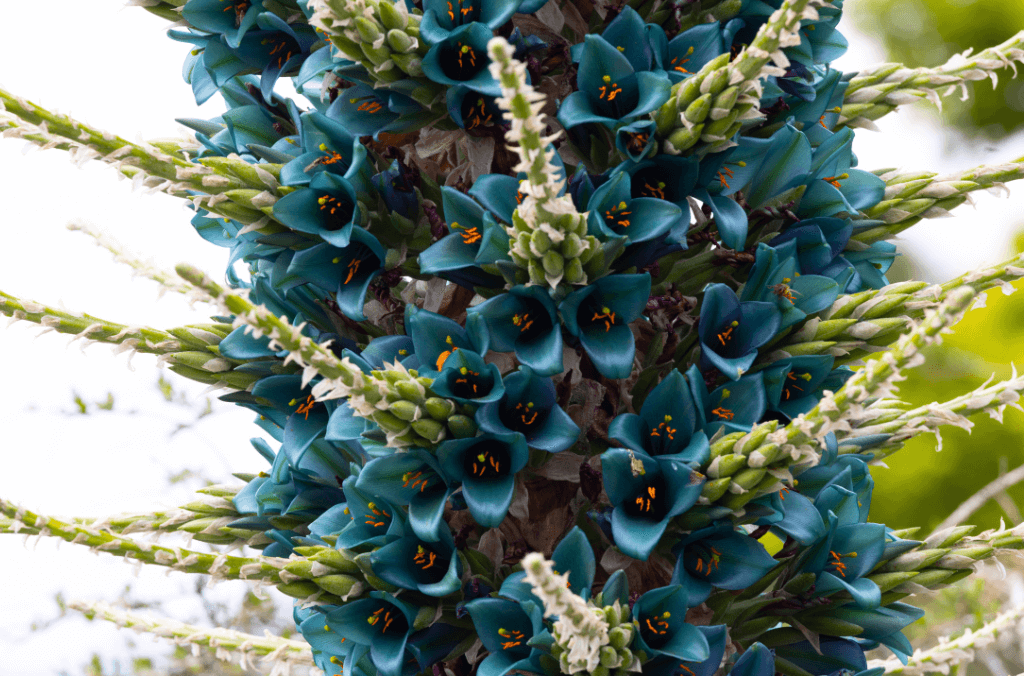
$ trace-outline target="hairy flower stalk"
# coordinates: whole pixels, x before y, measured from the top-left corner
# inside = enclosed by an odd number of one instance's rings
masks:
[[[996,85],[998,78],[997,71],[1009,67],[1016,77],[1016,64],[1024,61],[1024,30],[1003,43],[971,56],[972,49],[953,56],[946,64],[933,68],[907,68],[900,64],[890,63],[880,64],[859,73],[852,79],[846,92],[838,124],[854,127],[874,127],[873,122],[896,109],[900,105],[928,99],[941,109],[941,96],[951,94],[959,88],[962,92],[962,100],[968,99],[966,82],[990,79]]]
[[[242,669],[257,668],[257,657],[263,662],[279,662],[291,665],[313,666],[313,662],[309,644],[304,641],[287,639],[271,635],[259,636],[229,629],[201,627],[180,622],[170,618],[160,617],[155,618],[120,609],[103,602],[72,601],[67,606],[82,613],[90,620],[97,617],[113,623],[122,628],[130,628],[139,633],[146,633],[168,639],[176,645],[184,647],[206,647],[214,650],[217,659],[228,661],[237,660]]]
[[[774,490],[782,480],[816,464],[819,456],[815,446],[828,432],[850,432],[853,422],[861,419],[865,409],[863,403],[890,395],[901,377],[900,369],[922,364],[921,348],[941,341],[941,334],[958,321],[978,293],[969,287],[958,287],[937,308],[926,310],[924,319],[895,343],[891,350],[877,358],[870,360],[835,393],[826,391],[819,404],[807,414],[801,414],[784,428],[778,430],[776,421],[755,425],[750,433],[732,433],[713,441],[711,445],[711,462],[702,472],[708,477],[700,501],[703,505],[718,502],[736,511],[750,500]]]
[[[560,617],[554,624],[555,642],[565,650],[560,659],[562,671],[569,674],[585,671],[593,673],[601,663],[601,649],[609,643],[609,625],[602,610],[591,606],[579,596],[568,589],[568,573],[559,575],[554,574],[553,564],[537,552],[526,555],[522,562],[527,581],[533,586],[534,594],[543,601],[545,615],[556,615]]]
[[[552,162],[555,152],[551,144],[559,134],[545,136],[545,123],[542,111],[544,97],[527,82],[526,65],[513,58],[514,49],[503,38],[497,37],[488,42],[488,50],[492,60],[491,73],[501,84],[502,95],[497,101],[511,127],[505,136],[507,143],[517,152],[520,162],[513,170],[527,174],[519,186],[520,203],[513,215],[513,225],[506,229],[512,241],[510,255],[515,263],[528,271],[531,284],[547,284],[554,290],[563,280],[569,284],[585,284],[589,278],[584,266],[591,260],[601,264],[597,238],[587,235],[587,215],[578,213],[570,196],[562,194],[565,182]]]
[[[762,119],[758,107],[762,88],[761,79],[771,75],[783,75],[789,62],[782,49],[800,44],[799,24],[803,19],[818,20],[817,7],[828,6],[828,0],[785,0],[760,29],[749,45],[733,60],[725,53],[710,61],[699,71],[674,87],[672,97],[656,113],[657,131],[664,138],[663,151],[672,154],[680,154],[690,149],[691,153],[700,142],[709,153],[723,149],[748,120]]]
[[[460,413],[454,402],[436,396],[430,388],[432,380],[406,369],[396,361],[389,369],[364,374],[347,356],[340,360],[324,346],[318,344],[302,333],[302,326],[293,326],[284,318],[275,317],[265,306],[258,306],[239,295],[231,293],[191,266],[179,265],[176,270],[182,277],[205,291],[228,312],[236,316],[235,326],[252,326],[254,336],[268,335],[274,348],[290,351],[286,362],[294,362],[303,368],[303,380],[306,384],[318,376],[323,379],[310,390],[316,401],[345,397],[356,414],[374,421],[385,431],[389,445],[396,448],[409,446],[434,447],[449,435],[448,426],[457,426],[462,434],[475,431],[472,421]]]

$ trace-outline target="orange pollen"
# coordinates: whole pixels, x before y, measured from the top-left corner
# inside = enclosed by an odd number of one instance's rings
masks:
[[[729,339],[730,339],[732,331],[733,331],[733,327],[730,327],[723,332],[716,335],[724,347]]]
[[[731,169],[727,167],[723,167],[718,173],[718,177],[722,186],[726,188],[730,187],[727,182],[727,178],[734,178],[734,173]]]
[[[600,93],[599,96],[600,99],[606,99],[610,102],[614,100],[618,94],[620,94],[623,90],[615,82],[608,85],[603,85],[598,88]]]
[[[529,313],[525,313],[521,316],[517,314],[512,317],[513,324],[519,327],[521,332],[524,332],[530,328],[534,322],[534,320],[529,319]]]
[[[425,570],[431,567],[435,563],[437,556],[435,553],[420,549],[414,558],[414,562],[421,565],[419,566]]]
[[[785,494],[789,492],[791,488],[784,486],[780,488],[779,493],[780,500],[785,500]]]
[[[822,115],[819,120],[819,123],[823,128],[828,129],[827,125],[825,123],[825,115]]]
[[[606,325],[606,332],[610,331],[611,326],[615,323],[615,312],[609,312],[607,313],[595,313],[593,317],[592,316],[592,321],[604,320]]]
[[[664,430],[666,432],[666,436],[671,440],[674,440],[674,433],[678,430],[669,426],[667,422],[662,422],[656,428],[651,431],[650,436],[660,436],[660,431]]]
[[[681,669],[691,676],[696,676],[696,674],[684,664],[680,662],[679,667]]]
[[[651,507],[651,499],[646,499],[642,496],[638,496],[635,500],[635,504],[639,506],[641,510],[645,512],[650,511]]]
[[[641,152],[647,144],[650,135],[646,133],[638,133],[636,134],[632,134],[629,140],[628,145],[629,149],[635,152]]]
[[[347,276],[343,283],[348,284],[352,280],[354,275],[357,273],[361,260],[355,259],[351,261],[347,264],[348,271]]]
[[[834,551],[829,550],[830,555],[835,559],[831,563],[835,568],[836,572],[840,573],[840,576],[845,577],[846,564],[842,562],[842,555]]]
[[[447,12],[450,18],[450,20],[454,22],[455,18],[454,10],[453,6],[451,2],[447,3],[448,8],[448,12]]]
[[[665,193],[663,189],[664,184],[660,184],[659,186],[653,186],[649,183],[645,182],[644,187],[646,195],[655,197],[661,199],[665,199]]]
[[[476,225],[460,233],[465,244],[473,244],[482,239],[482,235],[477,230]]]
[[[458,347],[454,347],[449,351],[445,351],[440,354],[436,362],[436,370],[440,371],[449,356],[455,351],[459,349]]]
[[[848,174],[842,174],[838,176],[832,176],[821,178],[825,181],[837,188],[841,188],[842,187],[839,181],[850,177]]]
[[[652,632],[657,634],[662,635],[666,634],[669,627],[669,624],[663,620],[656,620],[657,627],[653,624],[652,624],[650,619],[646,617],[645,622],[648,629]],[[663,629],[659,629],[658,627],[663,627]]]
[[[682,64],[688,63],[690,59],[688,58],[680,60],[678,57],[672,59],[670,63],[674,68],[674,70],[684,73],[692,73],[682,66]]]
[[[734,417],[734,412],[729,409],[723,407],[719,407],[712,410],[712,413],[718,416],[719,418],[727,420],[732,420]]]
[[[356,110],[363,111],[367,111],[371,113],[371,114],[375,114],[380,111],[383,107],[380,103],[376,101],[370,102],[365,102],[360,105]]]
[[[328,165],[344,161],[343,155],[335,151],[329,151],[326,155],[317,159],[314,164]]]
[[[422,471],[418,471],[414,473],[407,473],[402,477],[404,482],[402,486],[404,488],[410,487],[416,489],[419,485],[419,491],[423,492],[428,484],[428,477],[422,477]]]
[[[312,395],[308,395],[307,400],[295,410],[297,414],[304,414],[304,419],[308,421],[308,417],[310,410],[317,404]]]
[[[791,302],[795,302],[795,298],[791,289],[787,284],[778,284],[770,288],[774,294],[782,298],[785,298]]]
[[[458,61],[460,69],[464,67],[463,59],[464,55],[469,61],[471,67],[475,67],[475,53],[471,47],[458,43],[459,50],[458,51]]]

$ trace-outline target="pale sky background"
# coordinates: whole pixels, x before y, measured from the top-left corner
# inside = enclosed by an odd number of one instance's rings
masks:
[[[40,329],[22,323],[0,332],[0,352],[6,356],[0,370],[0,420],[1,496],[46,514],[91,516],[175,506],[189,501],[196,482],[168,488],[167,477],[184,469],[200,470],[215,481],[229,481],[231,472],[256,472],[264,465],[246,441],[258,433],[249,413],[224,404],[195,428],[170,436],[178,423],[191,421],[192,412],[163,402],[155,386],[159,373],[152,357],[137,355],[128,369],[125,356],[112,356],[108,347],[93,345],[84,352],[57,333],[34,338]],[[157,302],[157,285],[132,276],[85,236],[65,230],[68,221],[82,220],[107,231],[128,249],[169,269],[184,260],[220,275],[226,252],[198,238],[179,199],[136,193],[109,168],[96,162],[77,170],[59,150],[22,154],[23,140],[0,140],[0,189],[3,195],[0,291],[126,323],[166,327],[204,320],[203,311],[170,294]],[[43,3],[0,1],[0,87],[130,139],[180,135],[175,117],[216,117],[219,98],[198,109],[180,73],[187,46],[166,39],[166,23],[136,7],[122,8],[122,0],[53,0]],[[0,643],[4,657],[0,672],[30,676],[66,671],[78,675],[94,649],[108,658],[126,655],[124,641],[136,636],[99,622],[66,619],[44,632],[30,633],[29,625],[55,616],[54,595],[61,590],[69,598],[113,600],[128,583],[140,599],[165,599],[168,612],[184,622],[200,619],[189,576],[146,567],[137,580],[122,561],[65,544],[58,551],[51,542],[0,536],[0,567],[6,578],[0,598]],[[901,250],[912,251],[930,281],[940,281],[975,267],[1007,258],[1011,229],[1022,221],[1021,192],[1008,199],[979,195],[977,209],[961,206],[956,218],[923,222],[896,241]],[[998,147],[965,144],[955,133],[937,128],[923,105],[883,119],[883,133],[859,132],[854,147],[864,169],[883,166],[950,171],[1024,156],[1024,139],[1015,136]],[[836,65],[850,71],[882,60],[882,51],[845,21],[842,30],[852,41],[851,53]],[[83,416],[75,415],[72,390],[91,402],[115,394],[115,412]],[[174,385],[196,396],[202,387],[166,372]],[[223,598],[237,598],[243,583],[219,585]],[[165,654],[167,646],[140,641],[147,654]],[[46,29],[40,28],[40,9],[46,12]]]

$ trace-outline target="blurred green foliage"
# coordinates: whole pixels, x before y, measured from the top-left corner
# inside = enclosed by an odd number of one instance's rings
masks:
[[[905,63],[908,67],[939,66],[954,55],[972,47],[977,51],[1003,42],[1024,28],[1024,0],[860,0],[847,5],[847,14],[864,32],[881,40],[891,61]],[[970,84],[970,101],[961,102],[959,91],[943,99],[943,115],[947,122],[972,135],[998,139],[1024,126],[1024,79],[1011,79],[1012,71],[1000,71],[999,83],[995,90],[986,81]]]
[[[876,482],[870,519],[897,528],[921,526],[926,535],[965,500],[1006,471],[1024,463],[1024,414],[1008,407],[1002,425],[985,414],[971,418],[975,425],[971,433],[952,426],[942,429],[943,447],[938,452],[933,435],[920,435],[908,441],[905,447],[886,460],[888,468],[876,467],[872,472]],[[908,379],[900,384],[899,397],[915,405],[952,399],[978,387],[993,373],[998,381],[1010,377],[1010,362],[1020,363],[1024,350],[1024,292],[1007,296],[994,289],[988,293],[987,307],[970,311],[940,346],[926,350],[926,364],[906,372]],[[1024,505],[1024,483],[1008,490],[1008,498],[991,501],[967,521],[984,529],[997,526],[1000,517],[1019,524],[1021,516],[1016,505]],[[1017,282],[1013,287],[1024,290],[1024,282]],[[1017,241],[1024,246],[1024,232]]]

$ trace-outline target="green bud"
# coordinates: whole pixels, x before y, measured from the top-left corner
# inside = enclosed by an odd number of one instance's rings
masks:
[[[704,122],[710,111],[713,98],[712,94],[708,93],[701,96],[692,102],[684,111],[683,115],[689,122],[694,123]]]
[[[362,584],[362,580],[348,575],[336,574],[315,578],[314,582],[321,588],[344,599],[353,594],[353,591],[358,594],[361,590]]]
[[[550,238],[547,233],[541,230],[538,230],[533,232],[530,238],[530,245],[529,250],[533,255],[538,256],[544,255],[547,251],[551,249],[552,243]]]
[[[374,21],[364,16],[355,17],[354,24],[358,32],[363,43],[376,43],[382,36],[381,27]]]
[[[609,645],[601,646],[600,653],[600,666],[608,668],[613,668],[617,667],[622,663],[616,650]]]
[[[453,415],[447,419],[446,423],[449,430],[455,438],[469,438],[475,436],[478,428],[472,418],[461,414],[459,415]]]
[[[863,633],[864,629],[860,626],[856,624],[825,615],[810,615],[806,616],[798,616],[798,620],[806,627],[812,631],[831,636],[856,636]]]
[[[920,575],[920,573],[913,571],[907,571],[903,572],[881,573],[867,577],[878,586],[881,592],[886,592],[897,587],[901,584]]]
[[[282,593],[288,596],[295,598],[304,599],[321,591],[319,587],[313,582],[306,580],[301,580],[288,583],[277,585],[277,589]]]
[[[620,605],[620,615],[619,622],[620,626],[624,625],[625,629],[627,629],[631,637],[632,635],[632,626],[630,622],[631,616],[631,610],[627,603],[626,605]]]
[[[432,397],[425,400],[423,407],[426,412],[432,419],[443,422],[453,415],[456,409],[455,403],[449,400],[437,397]]]
[[[730,454],[721,456],[715,460],[716,464],[716,472],[719,477],[731,477],[748,466],[746,455],[735,453]]]
[[[311,571],[313,566],[313,562],[309,560],[298,560],[287,564],[284,568],[284,570],[293,575],[306,579],[311,579],[315,577]]]
[[[944,548],[938,549],[918,549],[907,552],[886,563],[877,570],[880,572],[895,572],[914,571],[929,567],[948,553],[951,550]]]
[[[704,128],[704,124],[697,124],[690,129],[682,128],[676,130],[668,137],[668,142],[676,151],[681,152],[688,149],[697,143]]]
[[[734,108],[739,92],[738,86],[731,86],[722,91],[715,99],[712,108],[711,114],[712,119],[721,119],[722,115],[716,118],[716,110],[730,111]]]
[[[422,63],[422,58],[416,53],[392,53],[391,59],[401,71],[410,76],[416,78],[423,76]]]
[[[432,443],[439,443],[445,436],[445,428],[443,424],[431,419],[421,419],[411,423],[412,429],[418,434]]]
[[[609,668],[602,665],[598,665],[594,670],[590,672],[592,676],[610,676],[610,672]]]
[[[824,341],[829,340],[845,332],[851,326],[857,323],[857,319],[830,319],[819,322],[815,331],[813,338],[817,341]]]
[[[368,584],[376,590],[391,593],[397,592],[399,588],[371,574],[365,575],[365,579]]]
[[[995,550],[994,548],[986,544],[981,544],[973,546],[955,549],[934,563],[934,567],[944,569],[963,569],[972,567],[975,562],[990,557]]]
[[[572,259],[578,257],[582,252],[585,245],[580,237],[574,233],[570,233],[565,238],[558,248],[566,259]]]
[[[233,507],[221,507],[212,505],[202,501],[193,501],[183,506],[182,509],[204,515],[216,517],[219,516],[237,516],[238,512]]]
[[[394,416],[403,421],[411,422],[417,419],[421,414],[419,407],[411,401],[400,400],[389,404],[389,410]]]
[[[920,585],[928,589],[937,589],[946,584],[954,574],[960,571],[929,569],[920,572],[913,580],[914,585],[909,586]],[[913,593],[912,588],[905,588],[898,586],[891,591]]]
[[[796,356],[817,355],[826,353],[828,349],[836,345],[836,341],[811,341],[785,345],[783,349],[792,356]]]
[[[729,70],[725,68],[721,68],[711,72],[701,83],[700,91],[703,93],[708,93],[714,96],[719,94],[724,91],[728,84],[730,76]]]
[[[615,627],[609,631],[609,642],[610,646],[617,650],[625,649],[629,644],[632,638],[632,632],[626,626],[620,625]]]
[[[547,275],[555,276],[563,274],[564,266],[564,258],[557,252],[550,250],[544,254],[542,260],[543,268]]]
[[[545,286],[547,283],[543,268],[534,260],[530,260],[528,263],[528,271],[531,283],[533,284]]]
[[[418,404],[423,404],[425,400],[423,388],[417,383],[405,381],[401,382],[395,384],[395,391],[405,400]]]
[[[373,420],[383,429],[388,432],[398,433],[407,430],[409,426],[408,422],[401,419],[387,411],[375,410],[372,415]]]
[[[418,631],[425,629],[431,625],[435,616],[437,613],[437,608],[428,605],[420,607],[413,621],[413,629]]]
[[[707,124],[703,131],[702,137],[723,137],[728,138],[727,133],[735,122],[739,112],[733,109],[728,115],[721,119],[713,121]]]
[[[702,496],[706,498],[711,502],[719,500],[727,491],[732,480],[731,477],[723,477],[723,478],[707,481],[702,488]]]
[[[311,557],[312,560],[344,573],[356,573],[360,572],[358,565],[354,562],[353,558],[345,552],[331,548],[325,548]]]
[[[579,258],[571,258],[566,263],[564,270],[564,280],[570,284],[584,284],[587,278],[581,262]]]
[[[757,425],[752,429],[750,433],[741,438],[734,447],[733,453],[748,454],[759,447],[769,434],[775,431],[778,425],[777,421],[770,421],[768,423]]]
[[[381,2],[377,5],[381,22],[385,28],[392,30],[405,30],[409,24],[409,16],[403,3]]]
[[[581,263],[585,265],[601,250],[601,245],[595,236],[587,236],[582,239],[588,243],[588,247],[580,253],[578,257]]]
[[[392,81],[400,76],[398,75],[388,78],[389,71],[395,69],[384,69],[378,70],[375,66],[381,66],[386,63],[391,61],[391,57],[394,52],[387,46],[382,44],[380,47],[373,47],[371,42],[360,43],[360,47],[366,58],[373,65],[367,70],[372,70],[376,79],[383,79],[388,81]]]
[[[814,585],[816,578],[815,573],[802,573],[795,576],[787,582],[783,589],[788,593],[796,595],[800,594],[808,590]]]

